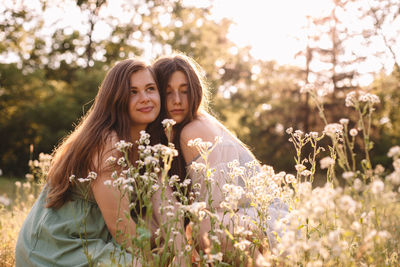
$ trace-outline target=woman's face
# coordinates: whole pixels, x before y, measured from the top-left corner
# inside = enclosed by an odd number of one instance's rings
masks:
[[[157,117],[160,111],[160,97],[158,89],[154,79],[152,75],[148,69],[144,69],[136,72],[131,75],[130,82],[130,92],[129,111],[129,115],[132,122],[135,126],[141,126],[144,128],[150,123],[154,121]]]
[[[182,122],[187,115],[189,111],[188,98],[188,82],[185,74],[181,71],[175,71],[171,76],[168,82],[168,85],[166,91],[166,102],[167,116],[171,119],[175,120],[178,123]]]

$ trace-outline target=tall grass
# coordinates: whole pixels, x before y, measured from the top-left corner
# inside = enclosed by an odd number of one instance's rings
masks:
[[[148,135],[144,132],[138,142],[140,158],[134,165],[129,161],[126,155],[132,144],[121,141],[117,147],[125,156],[107,160],[119,168],[105,184],[119,189],[121,198],[126,196],[137,201],[130,207],[138,215],[137,236],[127,236],[121,228],[118,234],[124,236],[133,245],[125,251],[135,256],[142,266],[175,266],[194,263],[198,266],[286,266],[399,266],[400,251],[400,145],[391,148],[387,155],[393,160],[393,168],[386,170],[380,165],[372,166],[374,144],[370,138],[371,122],[375,108],[380,100],[374,95],[363,91],[349,93],[344,104],[359,114],[358,121],[351,122],[345,117],[338,122],[328,123],[324,113],[323,98],[325,94],[310,86],[306,86],[302,91],[309,93],[317,105],[321,118],[326,122],[325,131],[305,133],[299,130],[287,129],[288,136],[294,147],[296,173],[275,172],[272,166],[260,166],[255,161],[242,166],[236,161],[229,162],[225,173],[226,184],[218,184],[218,171],[211,168],[208,159],[219,140],[214,143],[192,140],[190,145],[197,147],[204,163],[194,163],[191,168],[201,179],[200,184],[187,178],[169,177],[168,172],[176,152],[172,144],[149,146]],[[17,231],[37,194],[31,180],[17,186],[19,197],[12,207],[3,207],[0,214],[2,246],[0,252],[0,260],[7,266],[13,266],[13,253]],[[150,245],[151,230],[148,226],[148,221],[157,210],[164,218],[156,233],[156,249]],[[202,244],[198,234],[202,223],[211,224],[211,229]],[[325,170],[323,186],[313,186],[317,168]],[[71,179],[72,183],[89,182],[97,177],[94,173],[85,178]],[[363,143],[363,153],[356,155],[353,150],[356,141]],[[160,206],[153,206],[151,198],[159,193],[161,201]],[[277,200],[284,204],[276,217],[273,208]],[[187,229],[181,226],[183,214],[191,220]],[[215,205],[213,197],[217,194],[223,196],[222,202]],[[82,252],[87,254],[89,265],[94,266],[98,264],[90,261],[90,253],[82,247]],[[330,139],[330,144],[326,147],[320,146],[321,140]],[[171,202],[171,187],[178,202]],[[242,198],[247,198],[247,207],[241,204]],[[121,210],[119,216],[130,216]],[[239,179],[243,181],[244,186],[238,186]],[[302,151],[312,151],[307,155]],[[117,264],[119,259],[112,259]]]

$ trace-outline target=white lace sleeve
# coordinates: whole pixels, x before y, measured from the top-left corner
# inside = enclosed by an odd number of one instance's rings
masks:
[[[233,184],[237,184],[238,181],[232,181],[232,178],[229,173],[228,163],[239,159],[239,152],[235,144],[231,142],[223,142],[218,144],[210,154],[208,160],[209,169],[214,171],[213,172],[209,181],[211,186],[209,195],[207,188],[207,184],[206,182],[207,178],[203,168],[205,167],[201,164],[206,164],[203,158],[200,157],[193,161],[191,166],[188,166],[188,172],[189,176],[192,180],[192,184],[200,184],[200,195],[199,193],[195,201],[202,201],[206,202],[208,207],[208,200],[210,195],[212,196],[212,205],[215,209],[220,207],[220,203],[225,199],[222,190],[222,186],[227,183]]]

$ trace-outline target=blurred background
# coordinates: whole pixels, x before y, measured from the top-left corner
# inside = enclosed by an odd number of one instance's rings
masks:
[[[310,82],[329,92],[325,106],[329,123],[336,122],[341,118],[351,118],[350,128],[358,126],[354,124],[356,116],[351,109],[344,107],[345,95],[352,90],[361,89],[377,94],[381,100],[374,117],[372,135],[375,146],[372,152],[374,162],[390,167],[386,154],[389,148],[400,143],[400,0],[309,0],[255,1],[216,0],[212,1],[142,0],[2,0],[0,4],[0,167],[4,179],[21,178],[29,171],[28,160],[37,158],[40,152],[50,153],[59,141],[71,131],[90,106],[106,72],[116,61],[130,57],[141,56],[152,62],[157,56],[178,50],[194,58],[205,70],[212,95],[211,108],[214,114],[247,145],[263,163],[274,166],[276,171],[293,171],[295,151],[284,129],[291,127],[305,131],[322,131],[324,126],[316,108],[307,94],[300,94],[299,87]]]

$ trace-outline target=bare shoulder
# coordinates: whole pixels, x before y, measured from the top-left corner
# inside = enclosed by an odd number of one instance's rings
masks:
[[[185,126],[182,130],[180,139],[181,145],[184,141],[186,145],[188,141],[193,139],[200,138],[204,141],[214,141],[214,139],[216,134],[216,130],[213,126],[209,121],[205,120],[196,119]]]

